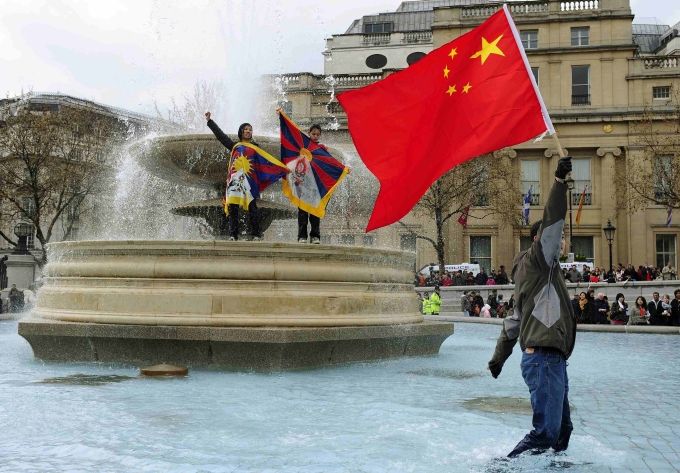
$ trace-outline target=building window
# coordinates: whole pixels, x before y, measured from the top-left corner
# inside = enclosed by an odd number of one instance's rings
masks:
[[[589,73],[589,65],[579,65],[575,66],[572,66],[572,105],[590,105]]]
[[[522,197],[522,202],[524,202],[524,196],[526,196],[530,188],[531,190],[531,206],[539,205],[540,201],[540,161],[536,160],[521,160],[521,175]]]
[[[374,236],[372,235],[364,235],[363,238],[363,245],[366,246],[373,246],[374,244]]]
[[[539,68],[537,67],[531,67],[531,70],[534,77],[535,81],[538,86],[539,83]]]
[[[489,273],[491,268],[491,236],[470,236],[470,263],[477,263]]]
[[[412,251],[416,252],[416,236],[412,234],[401,234],[400,237],[400,246],[401,250]]]
[[[530,248],[531,244],[532,244],[532,240],[530,236],[520,236],[520,242],[519,240],[520,246],[520,252],[524,251]]]
[[[585,46],[589,45],[589,27],[571,27],[571,46]]]
[[[415,52],[408,55],[406,60],[407,60],[408,65],[412,65],[421,59],[425,56],[425,53],[421,52]]]
[[[485,166],[479,170],[479,184],[473,193],[472,200],[472,206],[479,207],[484,207],[489,205],[488,188],[487,181],[488,183],[488,168]]]
[[[592,205],[591,165],[591,161],[590,157],[585,159],[572,159],[572,177],[574,180],[574,188],[572,192],[572,205],[578,205],[582,194],[585,188],[584,205]]]
[[[380,54],[374,54],[367,57],[365,62],[368,67],[374,69],[382,69],[387,63],[387,59],[384,55]]]
[[[669,99],[670,97],[670,86],[660,86],[656,87],[652,88],[653,95],[653,99]]]
[[[520,32],[520,38],[522,43],[525,50],[532,49],[538,49],[538,30],[524,30]]]
[[[593,236],[572,236],[572,247],[576,262],[577,261],[583,261],[594,262],[594,255]]]
[[[661,268],[670,262],[675,267],[677,267],[676,260],[676,235],[660,234],[656,234],[656,266]]]
[[[364,24],[363,29],[363,34],[386,33],[391,33],[394,25],[390,22],[377,22],[375,23],[368,23]]]
[[[672,194],[673,184],[671,180],[671,176],[673,157],[666,155],[661,156],[656,156],[653,162],[653,169],[655,178],[653,181],[655,199],[662,201],[667,199],[670,194]]]
[[[26,244],[28,249],[34,249],[35,247],[35,229],[34,225],[30,224],[29,223],[30,230],[31,230],[27,237]]]
[[[340,236],[340,244],[345,245],[355,245],[355,236],[353,235],[348,234],[344,234]]]
[[[25,217],[29,218],[33,218],[35,214],[36,210],[35,201],[33,197],[27,196],[23,196],[21,199],[21,206],[25,213]]]

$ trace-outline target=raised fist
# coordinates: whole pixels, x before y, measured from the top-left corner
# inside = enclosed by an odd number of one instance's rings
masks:
[[[209,111],[205,112],[205,117],[208,122],[211,118],[211,113],[212,112]]]
[[[572,166],[571,157],[567,156],[560,159],[558,163],[557,168],[555,172],[555,176],[560,179],[564,180],[567,176],[572,170]]]

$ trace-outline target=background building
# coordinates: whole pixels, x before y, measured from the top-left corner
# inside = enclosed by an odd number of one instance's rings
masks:
[[[574,159],[573,217],[583,194],[583,208],[580,223],[571,227],[573,253],[608,268],[608,243],[601,230],[608,220],[617,228],[613,243],[613,263],[662,265],[669,261],[677,266],[677,241],[680,230],[680,210],[673,211],[671,224],[667,225],[668,209],[664,205],[648,205],[631,210],[623,182],[650,151],[647,125],[653,123],[660,135],[674,134],[665,121],[677,113],[680,84],[680,26],[633,24],[634,16],[628,0],[570,1],[545,0],[509,3],[510,8],[536,78],[562,144]],[[346,33],[327,40],[325,76],[303,73],[269,78],[280,86],[279,100],[300,124],[319,123],[337,131],[326,133],[325,140],[344,148],[351,148],[345,117],[334,96],[344,90],[367,85],[413,62],[416,52],[425,53],[476,27],[501,6],[498,2],[450,1],[405,1],[394,13],[364,16],[353,23]],[[529,243],[527,226],[498,225],[494,218],[471,219],[466,230],[452,218],[447,228],[447,261],[453,263],[476,260],[488,268],[510,265],[515,255]],[[512,160],[520,174],[523,193],[532,188],[530,221],[539,220],[559,155],[551,139],[499,151],[496,155]],[[431,245],[412,236],[403,225],[394,225],[371,234],[370,243],[418,250],[418,267],[436,259]],[[352,242],[349,233],[355,232],[354,243],[360,244],[362,215],[354,224],[326,222],[333,242]],[[419,231],[430,232],[433,223],[410,214],[403,223]],[[484,206],[471,209],[471,217],[484,215]],[[522,195],[517,195],[517,207],[521,209]],[[661,165],[658,179],[664,179]]]

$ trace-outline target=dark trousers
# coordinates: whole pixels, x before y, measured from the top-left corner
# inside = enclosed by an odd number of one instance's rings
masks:
[[[258,208],[257,210],[256,199],[255,199],[250,202],[247,214],[248,218],[249,234],[254,237],[260,237]],[[238,239],[239,229],[239,205],[235,204],[228,204],[229,224],[229,233],[231,237]]]
[[[533,354],[523,353],[521,367],[523,377],[530,391],[530,396],[533,413],[533,430],[522,439],[508,456],[513,458],[526,450],[543,451],[552,447],[556,452],[566,450],[568,445],[573,426],[571,421],[568,397],[568,378],[566,368],[566,360],[562,354],[555,352],[548,352],[537,350]]]
[[[301,209],[298,209],[298,239],[308,239],[308,223],[312,224],[311,225],[311,231],[309,235],[312,238],[320,238],[320,218],[313,215]]]

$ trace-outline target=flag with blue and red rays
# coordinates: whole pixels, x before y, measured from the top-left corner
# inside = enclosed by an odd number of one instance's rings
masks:
[[[331,155],[324,145],[314,141],[299,129],[297,125],[283,112],[279,110],[281,146],[281,159],[290,171],[287,176],[282,182],[283,192],[295,206],[307,212],[320,218],[324,217],[327,204],[336,188],[349,172],[349,168],[345,166]]]
[[[227,184],[225,207],[229,204],[236,204],[247,210],[251,201],[259,197],[262,191],[288,173],[288,168],[276,158],[252,143],[239,142],[234,145],[231,155],[229,176]]]

